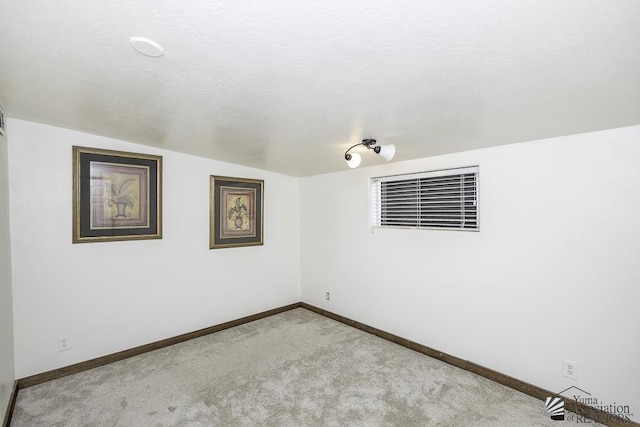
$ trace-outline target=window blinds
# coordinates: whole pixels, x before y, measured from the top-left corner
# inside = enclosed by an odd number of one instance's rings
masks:
[[[371,193],[371,224],[376,227],[399,227],[440,229],[478,230],[478,166],[460,168],[410,174],[372,178],[370,183]]]

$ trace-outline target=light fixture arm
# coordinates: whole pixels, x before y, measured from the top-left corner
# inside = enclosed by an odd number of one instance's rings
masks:
[[[350,152],[349,151],[358,146],[361,145],[369,149],[375,150],[373,151],[377,153],[381,152],[380,151],[380,147],[379,146],[375,147],[372,146],[375,145],[377,141],[374,139],[364,139],[359,143],[355,144],[346,150],[345,155],[345,159],[348,161],[352,159],[352,155],[348,153]]]

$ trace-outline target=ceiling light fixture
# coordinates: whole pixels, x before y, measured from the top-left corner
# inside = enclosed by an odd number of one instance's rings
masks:
[[[361,162],[361,158],[360,154],[356,153],[350,154],[349,151],[358,146],[361,145],[368,149],[372,150],[388,161],[392,160],[395,154],[395,145],[391,144],[376,146],[374,147],[377,141],[374,139],[363,139],[361,142],[350,147],[345,153],[345,159],[347,163],[350,168],[355,168],[359,166]]]
[[[140,37],[131,37],[129,41],[130,45],[138,52],[147,56],[154,57],[161,57],[164,53],[164,49],[159,44],[152,40],[146,38]]]

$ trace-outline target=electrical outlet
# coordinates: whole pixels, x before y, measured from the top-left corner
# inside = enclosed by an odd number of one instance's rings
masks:
[[[65,351],[71,348],[71,341],[70,337],[66,336],[59,336],[58,341],[58,351],[60,352]]]
[[[564,359],[563,361],[562,370],[563,376],[570,379],[577,380],[577,363]]]
[[[328,292],[326,292],[326,296],[325,294],[326,300],[330,300],[330,293]]]

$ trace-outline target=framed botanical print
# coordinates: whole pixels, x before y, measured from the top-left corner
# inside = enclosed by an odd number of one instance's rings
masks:
[[[162,157],[158,156],[73,146],[73,243],[116,241],[125,240],[162,239]]]
[[[210,176],[210,249],[226,248],[233,247],[263,245],[263,193],[264,181],[260,180],[217,176]]]

